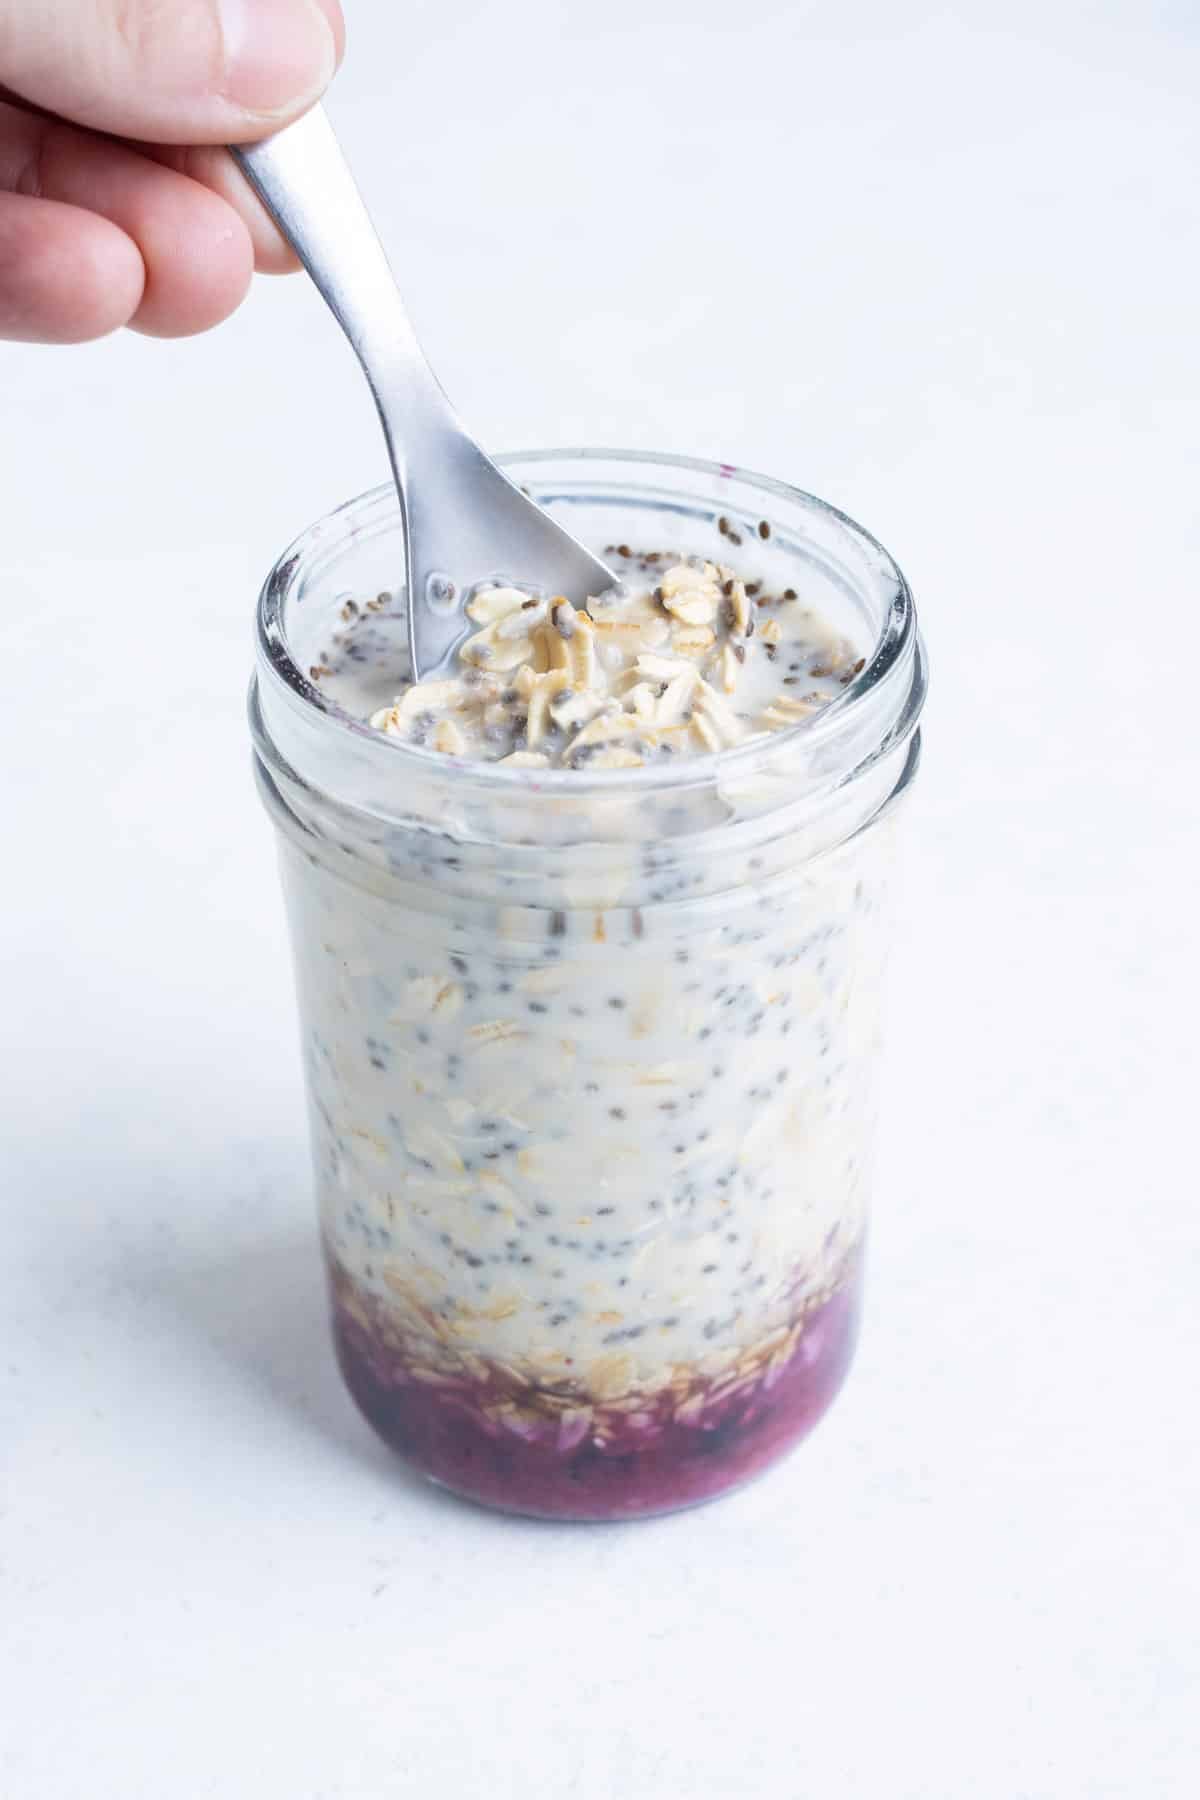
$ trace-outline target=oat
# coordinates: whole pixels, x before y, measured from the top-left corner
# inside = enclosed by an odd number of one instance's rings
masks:
[[[637,681],[625,694],[626,704],[637,718],[649,724],[655,722],[658,706],[658,695],[655,687],[644,681]]]
[[[487,1193],[488,1197],[505,1211],[514,1212],[518,1209],[519,1203],[516,1195],[503,1178],[492,1169],[485,1166],[478,1171],[477,1182],[478,1186]]]
[[[498,642],[505,642],[522,637],[531,637],[536,629],[546,620],[548,613],[548,602],[526,600],[520,610],[502,617],[494,626],[495,637]]]
[[[432,1013],[444,986],[436,976],[420,976],[406,983],[399,1006],[388,1016],[388,1022],[392,1024],[414,1020]]]
[[[730,694],[735,691],[741,664],[732,645],[726,642],[721,649],[718,661],[717,677],[724,693]]]
[[[465,609],[468,617],[476,623],[487,624],[500,620],[522,609],[529,598],[528,592],[513,587],[497,586],[481,590],[474,596]]]
[[[439,988],[434,998],[431,1010],[437,1016],[446,1020],[456,1017],[463,1004],[463,990],[456,982],[447,982]]]
[[[452,756],[474,755],[519,769],[573,768],[630,769],[671,754],[716,753],[753,735],[780,730],[828,704],[837,690],[823,683],[848,684],[864,665],[853,646],[824,627],[807,608],[792,609],[786,627],[774,611],[757,622],[752,604],[763,585],[710,558],[630,551],[630,558],[649,579],[632,576],[578,608],[561,593],[547,598],[507,585],[484,586],[472,595],[466,612],[479,628],[459,649],[459,674],[412,686],[371,717],[381,733]],[[797,599],[796,589],[758,599],[761,606]],[[723,517],[719,529],[731,545],[742,541],[730,520]],[[348,643],[357,613],[334,644]],[[789,691],[804,683],[803,699]]]
[[[587,725],[577,733],[571,744],[572,751],[592,745],[606,744],[625,736],[636,735],[640,728],[637,718],[620,710],[614,705],[599,714]]]
[[[531,970],[522,977],[519,984],[523,992],[537,996],[552,995],[562,992],[572,984],[579,981],[584,972],[578,965],[559,961],[555,961]]]
[[[459,728],[451,719],[445,718],[436,727],[430,742],[435,751],[448,754],[463,754],[467,748],[467,742]]]
[[[556,635],[544,629],[538,629],[532,641],[530,665],[534,674],[544,674],[552,668],[550,645],[550,639]]]
[[[680,601],[670,608],[673,615],[680,624],[691,626],[710,625],[716,617],[717,601],[704,598],[689,598]]]
[[[698,1423],[706,1405],[707,1395],[703,1388],[675,1406],[674,1416],[677,1423],[688,1424]]]
[[[498,1299],[485,1308],[477,1309],[476,1317],[493,1322],[501,1322],[518,1314],[522,1308],[519,1299],[509,1296]],[[524,1384],[524,1379],[514,1370],[510,1370],[504,1365],[500,1365],[519,1382]]]
[[[433,713],[440,708],[455,708],[460,704],[464,693],[462,684],[457,678],[427,682],[413,687],[394,705],[372,715],[370,723],[380,730],[405,734],[418,715],[426,711]]]
[[[501,620],[467,639],[458,652],[461,661],[490,669],[507,670],[515,668],[528,660],[532,650],[532,642],[527,634],[515,636],[501,641],[496,634],[505,621]],[[421,694],[422,683],[409,692]]]
[[[429,1125],[419,1124],[406,1131],[405,1146],[410,1155],[433,1164],[436,1170],[444,1174],[456,1175],[464,1172],[463,1161],[451,1142]]]
[[[586,723],[607,707],[608,703],[603,695],[594,690],[575,691],[570,689],[564,689],[551,704],[551,712],[556,724],[567,730]]]
[[[710,721],[700,714],[695,714],[691,722],[692,735],[698,745],[708,752],[715,752],[721,748],[721,737]]]
[[[760,715],[759,723],[769,730],[779,730],[795,724],[819,710],[819,704],[786,696],[779,696]]]
[[[761,1371],[756,1361],[750,1372],[718,1383],[708,1390],[706,1397],[706,1404],[715,1404],[749,1391],[759,1379]]]
[[[573,688],[588,688],[596,681],[597,667],[595,652],[594,623],[588,614],[569,607],[569,602],[563,602],[555,610],[555,628],[547,636],[546,649],[549,667],[565,669]],[[563,624],[568,608],[570,615],[570,629],[564,631]]]
[[[409,1371],[412,1377],[420,1383],[433,1386],[446,1386],[451,1384],[454,1376],[426,1367],[415,1365],[410,1367]]]
[[[564,669],[554,669],[542,674],[533,675],[530,679],[526,696],[528,703],[526,737],[530,750],[535,749],[545,734],[552,700],[567,686],[568,677]]]
[[[645,734],[645,742],[652,747],[660,747],[673,752],[684,747],[689,736],[690,726],[688,722],[682,722],[676,725],[666,726],[657,726]]]
[[[588,1367],[586,1373],[586,1385],[593,1395],[602,1401],[615,1399],[628,1390],[633,1378],[633,1358],[626,1353],[615,1353],[595,1360]]]
[[[677,657],[651,654],[642,654],[637,657],[636,669],[639,674],[651,680],[670,681],[683,673],[693,678],[695,673],[694,666]]]
[[[743,726],[721,696],[706,682],[701,680],[696,685],[692,723],[693,730],[710,750],[728,747],[740,741],[744,734]]]
[[[629,768],[643,766],[644,758],[631,749],[621,746],[609,746],[601,749],[590,761],[588,766],[592,768]]]
[[[647,620],[634,618],[608,619],[601,618],[594,621],[593,628],[602,644],[618,643],[623,648],[650,649],[666,641],[670,629],[666,621],[660,618]]]
[[[745,635],[751,624],[751,615],[745,584],[736,577],[726,582],[723,591],[725,595],[724,618],[729,630],[738,635]]]
[[[469,1028],[466,1035],[472,1045],[478,1047],[522,1038],[525,1034],[514,1020],[495,1020],[476,1025]]]
[[[633,1037],[640,1038],[651,1035],[659,1024],[663,1000],[662,987],[652,986],[645,993],[630,1015],[630,1030]]]
[[[718,569],[707,563],[700,571],[685,564],[678,564],[666,572],[657,591],[664,609],[685,625],[698,626],[711,624],[716,618],[721,598]]]
[[[698,670],[693,664],[667,682],[660,695],[655,714],[655,724],[660,730],[683,723],[691,709],[693,693],[700,678]]]

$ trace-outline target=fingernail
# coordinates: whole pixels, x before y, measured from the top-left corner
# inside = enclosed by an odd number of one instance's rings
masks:
[[[227,99],[251,113],[268,116],[296,111],[321,95],[336,69],[336,46],[329,22],[315,0],[218,0],[225,52]]]

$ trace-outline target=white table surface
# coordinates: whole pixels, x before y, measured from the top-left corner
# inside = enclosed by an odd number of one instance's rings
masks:
[[[1197,1116],[1197,176],[1200,28],[1192,0],[915,5],[609,0],[602,6],[349,5],[353,53],[331,104],[395,254],[419,329],[463,412],[492,446],[602,441],[720,456],[796,480],[861,516],[899,556],[918,592],[935,667],[899,951],[868,1325],[855,1375],[818,1437],[768,1480],[714,1508],[631,1528],[554,1527],[501,1520],[441,1498],[401,1474],[343,1398],[325,1342],[287,956],[268,828],[251,790],[242,708],[256,580],[298,527],[385,472],[365,392],[314,295],[300,282],[263,285],[238,320],[204,340],[170,346],[127,337],[78,351],[0,349],[5,837],[0,1035],[0,1793],[8,1800],[370,1800],[809,1800],[1190,1800],[1200,1787]]]

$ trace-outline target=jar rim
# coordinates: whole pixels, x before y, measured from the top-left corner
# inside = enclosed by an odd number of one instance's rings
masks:
[[[816,713],[784,729],[718,750],[622,770],[528,769],[439,753],[379,731],[323,693],[291,654],[284,625],[286,601],[326,541],[345,542],[356,534],[350,518],[399,508],[394,485],[385,482],[340,504],[304,529],[278,557],[260,591],[255,622],[259,670],[292,705],[328,721],[333,729],[346,734],[371,756],[405,759],[391,764],[401,776],[405,765],[423,774],[478,783],[480,792],[588,795],[652,795],[704,786],[802,748],[825,753],[843,734],[859,739],[865,711],[879,712],[870,763],[913,732],[923,703],[926,681],[925,659],[912,593],[898,564],[874,536],[841,509],[787,482],[728,463],[668,453],[605,447],[567,447],[513,452],[495,457],[497,464],[514,478],[543,466],[562,463],[638,465],[647,469],[737,482],[764,495],[799,506],[836,527],[870,557],[887,592],[879,634],[862,667],[835,698]]]

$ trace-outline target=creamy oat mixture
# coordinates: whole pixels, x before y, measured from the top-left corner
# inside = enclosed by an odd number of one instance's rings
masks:
[[[770,593],[721,562],[653,553],[639,557],[612,546],[625,573],[616,587],[579,608],[563,597],[539,597],[514,586],[483,586],[466,606],[475,629],[459,648],[456,669],[444,679],[426,679],[371,715],[374,726],[409,743],[446,753],[531,768],[631,769],[670,755],[711,753],[796,724],[824,706],[863,664],[853,647],[826,627],[793,589]]]
[[[684,1419],[722,1382],[752,1381],[796,1355],[804,1320],[844,1281],[860,1236],[871,1126],[882,860],[874,833],[809,864],[792,852],[769,864],[732,845],[711,850],[701,886],[666,842],[628,853],[603,901],[573,888],[569,849],[548,862],[543,907],[509,904],[503,873],[492,905],[464,896],[464,845],[410,833],[387,844],[388,876],[358,887],[311,855],[290,881],[324,1226],[342,1298],[421,1380],[503,1385],[502,1405],[527,1424],[540,1407],[637,1406],[665,1393]],[[388,596],[344,603],[341,629],[313,673],[332,697],[391,736],[449,755],[530,768],[630,769],[668,756],[703,755],[794,724],[830,701],[861,667],[861,651],[831,631],[793,589],[774,590],[721,561],[620,549],[621,586],[583,608],[507,586],[480,589],[469,604],[474,628],[451,675],[404,688],[397,661],[405,623]]]
[[[832,859],[817,878],[784,885],[757,904],[705,910],[654,904],[660,880],[648,858],[623,908],[551,916],[541,941],[477,928],[449,896],[443,914],[392,915],[386,898],[364,894],[353,908],[340,880],[297,868],[291,909],[301,955],[319,1189],[327,1240],[337,1269],[385,1305],[407,1358],[429,1373],[480,1375],[480,1360],[517,1371],[525,1382],[568,1377],[596,1401],[680,1383],[680,1401],[735,1364],[750,1372],[795,1349],[797,1323],[837,1285],[860,1238],[872,1134],[880,891],[874,853],[865,846]]]

